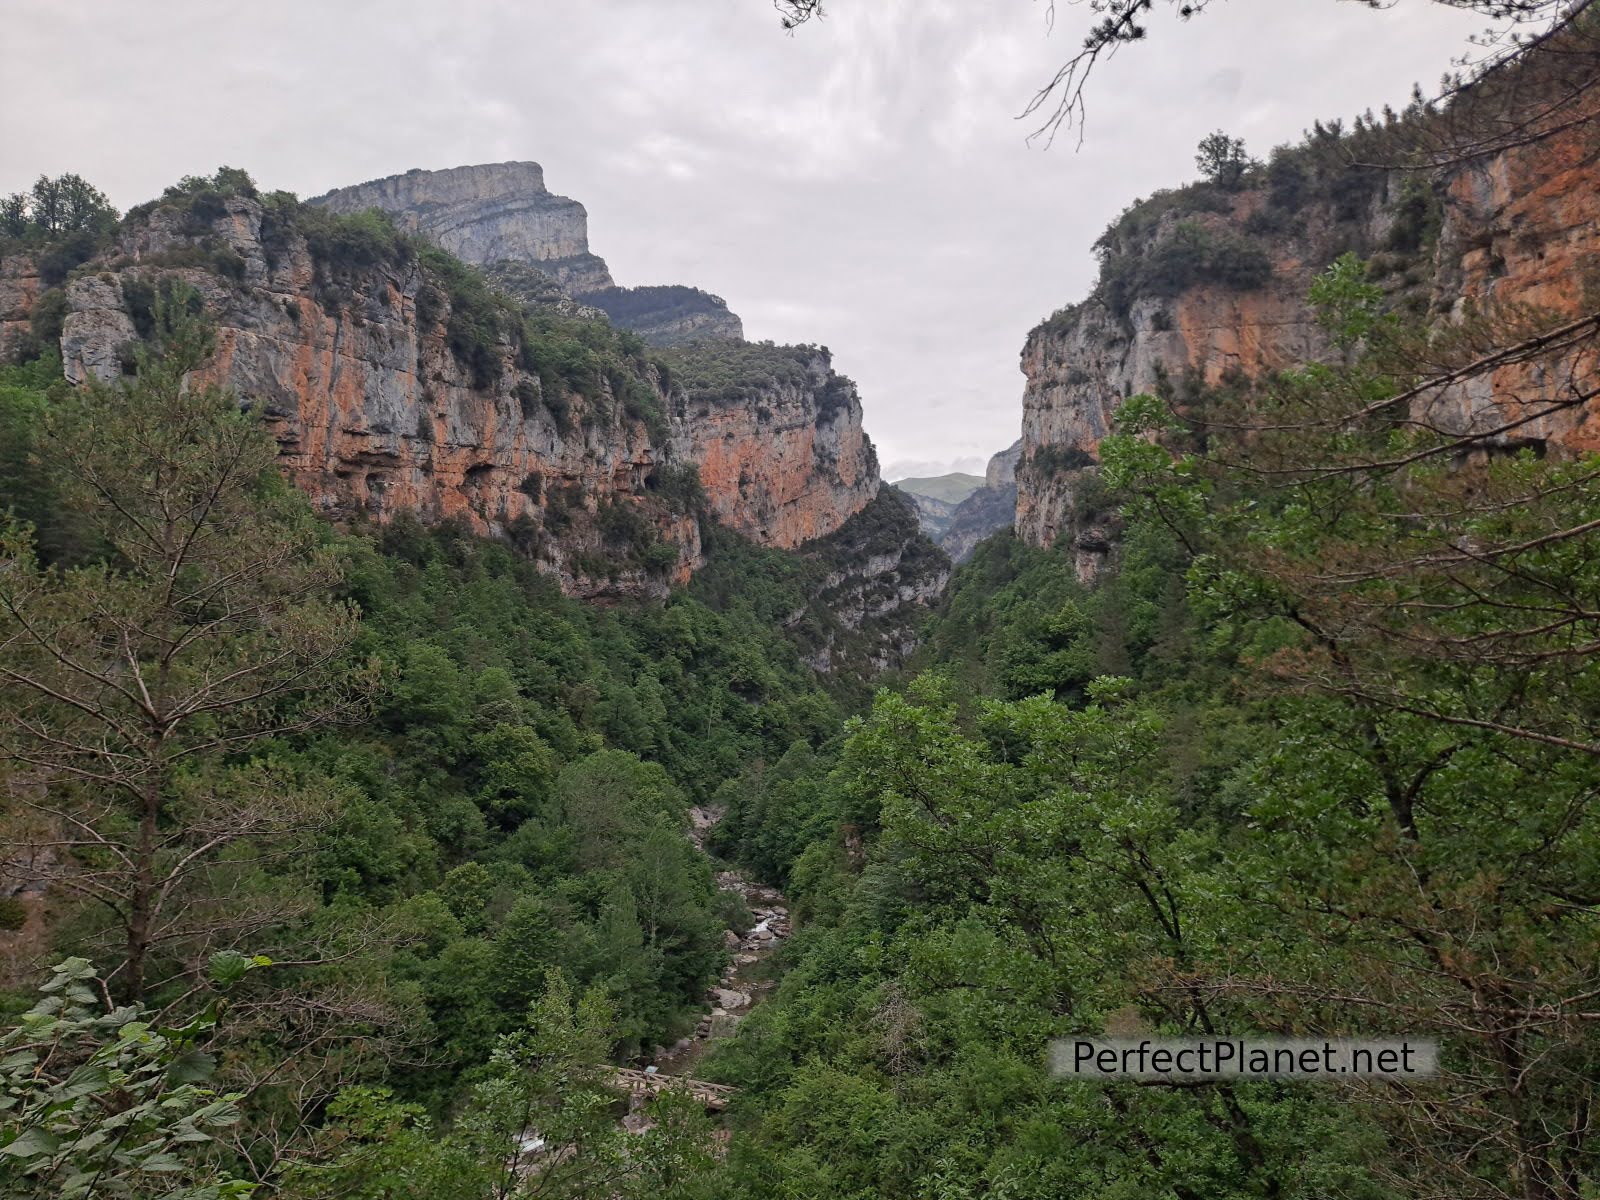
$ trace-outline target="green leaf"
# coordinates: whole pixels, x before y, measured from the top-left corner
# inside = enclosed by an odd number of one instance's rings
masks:
[[[60,1139],[45,1129],[36,1127],[24,1131],[9,1143],[0,1147],[0,1154],[18,1158],[28,1158],[56,1153],[61,1147]]]
[[[209,1079],[215,1071],[216,1063],[215,1056],[195,1048],[190,1048],[173,1059],[167,1069],[167,1078],[174,1083],[192,1083]]]

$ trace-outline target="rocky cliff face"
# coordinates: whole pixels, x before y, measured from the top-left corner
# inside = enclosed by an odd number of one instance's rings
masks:
[[[937,544],[943,536],[959,504],[910,491],[903,488],[899,488],[911,503],[917,515],[920,529]]]
[[[675,460],[695,463],[712,512],[723,523],[764,545],[792,548],[834,532],[875,497],[881,486],[875,452],[864,431],[861,403],[854,384],[832,372],[829,352],[816,346],[746,349],[746,358],[770,352],[777,360],[777,370],[748,376],[732,391],[696,385],[692,377],[672,388],[670,450]]]
[[[633,331],[653,345],[664,347],[678,347],[700,342],[725,340],[740,341],[744,336],[741,319],[730,311],[722,298],[695,288],[679,285],[616,287],[581,294],[582,301],[603,311],[615,326]]]
[[[1111,432],[1112,415],[1125,399],[1187,377],[1191,385],[1214,386],[1233,373],[1253,375],[1327,357],[1331,344],[1305,301],[1314,276],[1351,243],[1367,247],[1380,245],[1393,219],[1388,204],[1394,185],[1385,180],[1364,203],[1356,222],[1337,220],[1330,204],[1305,211],[1296,232],[1252,241],[1270,250],[1267,278],[1243,289],[1221,279],[1198,279],[1179,287],[1156,285],[1118,300],[1099,294],[1052,317],[1029,333],[1020,364],[1026,377],[1020,458],[1015,471],[1018,490],[1016,524],[1021,539],[1040,547],[1085,531],[1094,545],[1104,540],[1098,532],[1075,530],[1076,497],[1085,480],[1080,472],[1097,462],[1099,442]],[[1223,242],[1270,206],[1265,190],[1229,197],[1224,211],[1194,213],[1175,208],[1158,216],[1112,252],[1147,259],[1159,255],[1163,246],[1199,230],[1199,237]]]
[[[1110,544],[1106,525],[1080,519],[1079,497],[1090,481],[1115,408],[1133,394],[1201,388],[1331,356],[1333,350],[1305,300],[1311,282],[1338,254],[1351,250],[1366,257],[1396,306],[1438,322],[1457,320],[1470,304],[1524,303],[1574,315],[1600,263],[1599,120],[1573,121],[1552,136],[1440,169],[1432,177],[1352,168],[1334,138],[1271,166],[1253,185],[1229,194],[1205,185],[1163,194],[1130,210],[1100,243],[1103,277],[1093,297],[1042,322],[1028,337],[1020,362],[1026,378],[1016,520],[1019,536],[1039,547],[1065,538],[1075,546],[1080,575],[1092,579]],[[1542,375],[1519,365],[1441,397],[1429,416],[1463,430],[1517,398],[1553,397],[1583,366],[1575,363]],[[1522,439],[1585,449],[1600,448],[1600,422],[1582,411],[1520,430]]]
[[[508,162],[430,171],[418,170],[328,192],[311,203],[345,214],[375,208],[391,214],[402,226],[425,237],[466,262],[487,268],[507,261],[535,266],[555,280],[572,298],[606,312],[616,326],[631,329],[655,345],[672,346],[707,339],[742,339],[742,324],[720,297],[685,286],[618,287],[603,259],[589,251],[586,210],[579,202],[547,191],[541,165],[531,162]]]
[[[1022,456],[1023,444],[1020,438],[1009,447],[992,456],[986,465],[985,486],[989,488],[998,488],[1015,483],[1016,470]]]
[[[533,162],[505,162],[431,171],[418,170],[328,192],[310,202],[340,214],[375,209],[390,213],[403,228],[424,236],[463,261],[482,266],[508,260],[536,264],[573,295],[614,287],[606,263],[589,251],[586,210],[580,202],[547,191],[541,165]]]
[[[627,349],[605,325],[559,314],[529,326],[514,305],[453,268],[402,247],[381,251],[296,220],[297,210],[244,195],[154,206],[126,221],[115,249],[66,283],[61,348],[68,379],[109,378],[126,369],[132,344],[148,329],[155,295],[174,278],[196,289],[217,329],[218,352],[207,373],[264,415],[279,442],[285,471],[330,518],[386,520],[403,511],[430,521],[458,519],[478,532],[513,538],[573,594],[595,596],[661,594],[702,562],[693,489],[682,484],[686,468],[700,464],[705,506],[726,523],[766,545],[788,547],[832,533],[878,492],[876,464],[853,385],[834,374],[821,350],[794,350],[804,365],[779,378],[750,377],[712,403],[667,380],[652,360]],[[7,310],[21,312],[30,276],[8,260]]]
[[[0,350],[9,350],[32,336],[34,306],[42,289],[37,265],[30,256],[16,255],[0,260]]]
[[[811,604],[791,618],[791,626],[800,636],[807,662],[819,671],[830,672],[847,663],[867,674],[904,667],[918,643],[919,621],[950,579],[950,559],[920,533],[915,508],[907,494],[885,486],[868,506],[832,534],[804,551],[825,570],[813,588]]]
[[[626,414],[609,380],[594,395],[582,395],[519,369],[514,347],[503,338],[488,348],[489,360],[470,363],[452,347],[452,299],[426,266],[413,258],[342,268],[320,260],[304,235],[274,220],[254,198],[229,197],[210,221],[178,206],[161,206],[127,224],[110,261],[69,281],[61,346],[67,379],[111,378],[123,369],[157,289],[174,277],[196,289],[217,329],[217,354],[205,373],[263,414],[278,441],[285,473],[332,520],[385,520],[402,511],[430,522],[456,518],[480,533],[517,537],[575,595],[646,594],[684,580],[699,562],[699,535],[693,518],[654,500],[647,485],[668,460],[645,423]],[[661,546],[648,561],[628,561],[620,533],[641,551]]]

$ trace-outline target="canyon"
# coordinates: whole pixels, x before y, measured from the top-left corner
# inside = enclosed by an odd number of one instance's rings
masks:
[[[967,560],[982,540],[1013,525],[1016,511],[1015,471],[1023,447],[1020,439],[1010,447],[990,457],[983,478],[958,474],[922,479],[899,479],[894,486],[909,496],[915,506],[922,531],[958,565]]]

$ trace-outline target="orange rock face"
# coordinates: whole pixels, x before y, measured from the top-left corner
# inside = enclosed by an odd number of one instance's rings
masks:
[[[407,511],[429,523],[456,518],[478,533],[512,536],[574,595],[658,594],[687,578],[702,561],[697,521],[653,493],[657,475],[666,466],[699,461],[710,507],[721,519],[766,544],[789,546],[832,531],[877,492],[876,464],[861,428],[859,402],[825,410],[821,394],[832,376],[823,357],[815,365],[816,392],[803,387],[694,415],[653,381],[662,410],[673,413],[670,436],[658,440],[605,386],[596,400],[572,392],[548,398],[539,377],[518,370],[511,345],[501,345],[494,383],[485,384],[450,350],[449,311],[417,262],[372,266],[330,277],[313,259],[303,237],[269,249],[263,242],[263,211],[254,200],[231,199],[226,212],[198,235],[181,214],[157,208],[145,224],[131,227],[104,269],[72,280],[62,349],[68,379],[115,376],[137,334],[130,292],[165,275],[179,276],[199,291],[217,328],[217,354],[205,372],[263,415],[280,443],[284,470],[326,516],[340,520],[362,515],[380,522]],[[648,567],[612,543],[641,519],[676,553],[670,564],[658,553]],[[194,264],[196,244],[232,253],[227,272]]]
[[[1018,534],[1035,546],[1049,545],[1062,535],[1077,536],[1075,497],[1120,404],[1129,397],[1187,377],[1212,386],[1235,371],[1248,376],[1331,357],[1332,348],[1305,300],[1315,274],[1343,249],[1377,253],[1390,241],[1408,181],[1400,171],[1377,179],[1359,212],[1336,215],[1327,199],[1308,204],[1277,232],[1261,232],[1256,218],[1270,202],[1264,188],[1230,197],[1230,211],[1160,215],[1142,234],[1152,245],[1183,219],[1222,236],[1251,236],[1271,257],[1270,278],[1246,289],[1204,282],[1168,295],[1135,294],[1119,314],[1096,297],[1049,320],[1030,333],[1021,361],[1026,378],[1017,521]],[[1429,256],[1418,264],[1434,321],[1460,320],[1470,307],[1514,303],[1577,316],[1600,306],[1600,119],[1573,122],[1551,137],[1441,170],[1432,183],[1442,209],[1442,228]],[[1443,426],[1465,430],[1554,399],[1581,377],[1593,382],[1595,363],[1579,360],[1510,367],[1436,398],[1426,415]],[[1600,449],[1600,419],[1592,406],[1528,424],[1516,437],[1579,450]]]
[[[1575,318],[1600,309],[1600,111],[1549,136],[1452,170],[1442,182],[1446,212],[1436,261],[1435,306],[1459,316],[1468,306],[1526,306]],[[1597,365],[1591,352],[1566,361],[1507,366],[1441,398],[1428,414],[1462,428],[1499,412],[1538,412],[1575,386],[1594,387]],[[1600,413],[1592,403],[1584,409],[1566,410],[1518,429],[1517,437],[1581,451],[1600,450]]]
[[[682,401],[675,410],[673,447],[677,458],[696,463],[713,513],[724,523],[763,544],[789,549],[833,532],[875,496],[880,485],[875,453],[863,430],[860,402],[851,385],[844,400],[818,400],[827,392],[831,371],[826,354],[819,349],[808,363],[806,384],[777,384],[761,393],[759,405]]]

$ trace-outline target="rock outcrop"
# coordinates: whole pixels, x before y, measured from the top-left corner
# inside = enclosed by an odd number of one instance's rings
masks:
[[[1441,324],[1458,320],[1469,307],[1525,304],[1576,315],[1600,272],[1600,119],[1577,120],[1571,111],[1548,116],[1549,137],[1508,139],[1508,146],[1439,168],[1432,176],[1351,166],[1348,148],[1329,134],[1283,156],[1236,192],[1204,184],[1158,196],[1129,210],[1101,241],[1102,275],[1094,296],[1055,315],[1030,332],[1020,362],[1026,378],[1016,521],[1019,537],[1039,547],[1066,540],[1074,545],[1081,576],[1092,578],[1110,543],[1104,519],[1084,522],[1079,499],[1091,479],[1116,406],[1138,393],[1194,394],[1227,382],[1331,357],[1334,350],[1305,299],[1314,277],[1346,250],[1362,255],[1396,307]],[[1551,370],[1547,364],[1512,365],[1439,396],[1425,415],[1445,427],[1466,430],[1519,404],[1552,399],[1586,368],[1575,360]],[[1600,448],[1600,422],[1591,405],[1518,429],[1516,440],[1586,450]],[[1547,69],[1533,60],[1524,71]]]
[[[540,164],[533,162],[507,162],[429,171],[420,169],[332,191],[309,202],[340,214],[375,209],[391,214],[404,229],[423,235],[463,261],[482,266],[506,260],[536,264],[573,296],[615,286],[604,260],[589,251],[586,209],[577,201],[548,191]]]
[[[203,204],[161,203],[129,217],[112,252],[71,279],[64,290],[63,360],[68,379],[110,378],[127,368],[131,346],[149,327],[154,296],[173,279],[196,289],[217,332],[217,355],[205,372],[264,415],[279,442],[285,471],[329,518],[383,520],[407,511],[429,522],[456,518],[480,533],[512,538],[575,595],[660,595],[702,562],[697,504],[763,545],[789,547],[832,533],[874,499],[880,483],[854,386],[832,372],[826,353],[810,347],[786,351],[794,365],[782,378],[753,375],[711,397],[668,379],[649,358],[629,352],[605,326],[586,334],[580,313],[553,327],[516,325],[516,306],[405,247],[330,250],[296,223],[298,210],[244,196],[212,196]],[[491,335],[482,328],[484,304],[507,316]],[[703,498],[681,480],[698,464]]]
[[[901,490],[884,486],[871,503],[832,534],[804,550],[825,572],[812,588],[812,602],[790,619],[790,629],[799,635],[808,664],[826,673],[846,666],[862,676],[904,666],[917,646],[920,619],[943,590],[950,576],[950,559],[919,531],[914,505]]]
[[[915,509],[921,530],[937,543],[941,540],[958,506],[957,502],[948,501],[915,492],[896,484],[897,488],[904,493]]]
[[[771,369],[748,372],[733,389],[699,385],[692,375],[672,386],[670,451],[675,460],[695,463],[711,510],[720,521],[763,545],[792,548],[832,533],[871,502],[881,488],[876,454],[864,431],[861,402],[854,384],[832,372],[830,354],[821,347],[755,347],[740,350],[743,363],[771,359]],[[712,355],[709,350],[666,361],[688,366]]]
[[[1015,484],[1016,470],[1022,454],[1023,445],[1020,438],[1009,447],[992,456],[986,466],[985,483],[986,488],[994,489]]]
[[[572,298],[605,312],[618,327],[630,329],[655,345],[673,346],[706,339],[743,339],[742,323],[720,297],[682,285],[618,287],[604,260],[589,250],[586,211],[581,203],[547,190],[541,165],[533,162],[507,162],[429,171],[419,169],[327,193],[310,202],[335,212],[351,213],[374,208],[389,213],[405,228],[429,239],[464,261],[487,268],[506,261],[535,266],[553,279]]]
[[[37,299],[42,289],[38,268],[34,260],[28,255],[10,255],[0,261],[0,352],[12,353],[33,336],[33,316]]]
[[[1327,204],[1302,212],[1294,230],[1272,240],[1252,238],[1252,244],[1270,248],[1269,277],[1244,289],[1224,280],[1201,278],[1176,288],[1157,280],[1150,292],[1136,290],[1118,302],[1101,293],[1048,319],[1029,334],[1020,361],[1025,378],[1020,461],[1015,469],[1017,486],[1016,525],[1020,538],[1036,546],[1050,545],[1063,533],[1076,538],[1074,519],[1083,470],[1097,464],[1099,443],[1110,433],[1115,408],[1132,395],[1160,390],[1176,379],[1201,387],[1214,386],[1234,373],[1250,376],[1328,357],[1332,344],[1305,301],[1313,279],[1351,240],[1368,247],[1382,243],[1390,217],[1388,181],[1364,202],[1357,221],[1339,220]],[[1147,260],[1192,231],[1219,242],[1233,237],[1270,203],[1263,189],[1225,198],[1225,212],[1187,212],[1174,205],[1109,253]]]
[[[279,442],[284,473],[331,519],[385,521],[404,511],[431,523],[455,518],[479,533],[516,537],[574,595],[656,594],[687,578],[700,559],[698,524],[650,495],[649,483],[670,461],[644,421],[628,416],[609,378],[590,396],[519,369],[515,347],[502,337],[475,364],[452,346],[452,301],[448,288],[414,257],[344,266],[319,259],[306,237],[247,196],[220,200],[221,213],[205,221],[180,205],[162,205],[127,223],[109,262],[68,282],[61,348],[65,375],[73,382],[120,373],[159,288],[177,278],[197,291],[216,330],[217,351],[204,373],[261,413]],[[664,548],[646,563],[613,552],[625,537],[643,552],[646,541]]]
[[[606,313],[613,324],[635,332],[651,344],[664,347],[676,347],[704,341],[724,340],[741,341],[744,335],[741,319],[730,311],[722,298],[691,287],[679,285],[616,287],[582,294],[582,301]]]

